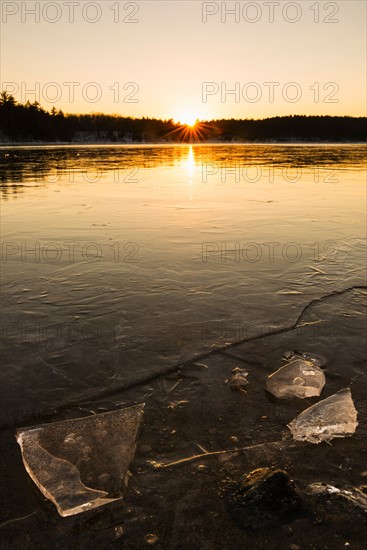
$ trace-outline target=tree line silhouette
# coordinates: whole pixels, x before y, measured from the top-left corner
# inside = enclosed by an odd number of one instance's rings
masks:
[[[366,142],[366,117],[334,116],[301,116],[297,115],[268,118],[259,120],[249,119],[226,119],[198,122],[195,130],[185,130],[185,126],[175,122],[171,119],[165,120],[144,117],[136,118],[98,113],[92,114],[65,114],[53,107],[49,113],[38,102],[21,104],[5,91],[0,96],[0,142],[64,142],[71,143],[100,142],[123,143],[135,142],[139,143],[154,142],[170,143],[200,141],[207,142],[252,142],[271,141],[282,142],[291,141]]]

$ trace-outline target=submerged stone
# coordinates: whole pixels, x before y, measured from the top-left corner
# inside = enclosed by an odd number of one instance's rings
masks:
[[[237,367],[232,370],[230,377],[226,381],[232,391],[239,391],[244,393],[248,392],[246,387],[249,383],[247,378],[248,376],[248,371]]]
[[[367,524],[367,496],[359,489],[349,486],[341,486],[339,487],[324,483],[313,483],[307,489],[307,497],[311,507],[325,522],[340,522],[345,526],[350,524],[350,527],[358,528],[358,523],[362,522],[363,524]]]
[[[230,493],[228,500],[228,507],[231,514],[239,525],[243,528],[254,529],[262,528],[276,524],[285,519],[298,510],[302,504],[302,500],[298,490],[291,478],[285,471],[277,469],[259,468],[249,474],[244,476],[233,488]]]
[[[135,452],[137,435],[142,417],[144,405],[137,405],[132,407],[96,415],[35,426],[17,432],[17,441],[21,448],[23,462],[28,473],[46,498],[53,502],[62,517],[80,513],[122,498],[129,476],[128,468]]]
[[[301,398],[319,396],[325,384],[325,377],[323,371],[313,361],[302,358],[296,358],[280,368],[275,372],[268,376],[266,383],[267,390],[275,396],[279,398],[289,398],[296,397]]]
[[[305,410],[291,422],[288,426],[295,440],[304,441],[317,444],[323,441],[329,441],[334,438],[353,435],[358,425],[357,418],[357,413],[352,398],[350,389],[346,388],[321,401]]]

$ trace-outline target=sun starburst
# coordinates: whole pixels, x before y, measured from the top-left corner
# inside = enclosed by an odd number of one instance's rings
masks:
[[[188,118],[187,116],[185,124],[179,122],[177,127],[169,133],[166,137],[170,137],[176,141],[187,142],[189,143],[206,141],[205,140],[212,135],[215,135],[215,127],[203,122],[198,119]]]

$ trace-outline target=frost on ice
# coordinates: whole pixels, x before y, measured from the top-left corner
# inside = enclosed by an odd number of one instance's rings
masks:
[[[122,498],[129,476],[128,468],[135,452],[137,435],[143,412],[143,404],[132,407],[81,418],[45,424],[18,431],[16,440],[20,446],[25,467],[30,476],[45,496],[54,503],[61,516],[68,516],[83,512]]]
[[[352,398],[350,389],[346,388],[321,401],[305,410],[291,422],[288,426],[295,440],[304,441],[317,444],[323,441],[329,441],[334,438],[353,435],[358,425],[357,418],[357,413]]]
[[[325,384],[325,377],[321,368],[311,358],[307,359],[300,357],[296,357],[268,377],[266,383],[267,390],[275,396],[279,398],[287,398],[296,397],[301,398],[319,396]]]

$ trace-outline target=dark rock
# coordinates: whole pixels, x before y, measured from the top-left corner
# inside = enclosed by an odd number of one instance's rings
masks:
[[[319,515],[325,523],[342,523],[345,528],[354,530],[367,523],[367,496],[361,490],[348,486],[338,487],[324,483],[314,483],[307,488],[307,497],[309,502],[309,506]]]
[[[224,382],[229,385],[229,388],[233,391],[239,391],[245,393],[247,392],[248,378],[247,380],[248,372],[244,369],[237,367],[232,370],[230,377]]]
[[[277,524],[286,518],[289,519],[291,515],[301,508],[302,500],[297,488],[287,473],[283,470],[264,468],[260,468],[243,477],[240,481],[232,487],[228,498],[228,507],[231,514],[242,528],[257,529]]]

